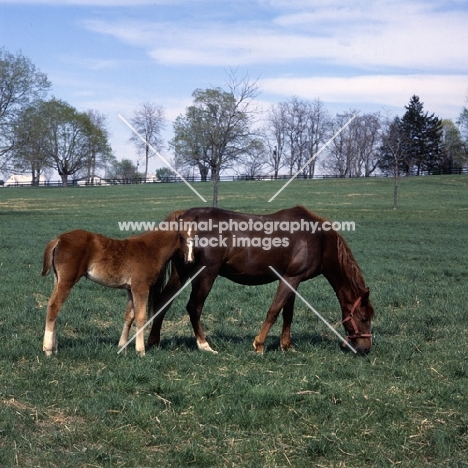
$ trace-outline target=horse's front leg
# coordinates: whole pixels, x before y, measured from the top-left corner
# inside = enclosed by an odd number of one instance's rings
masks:
[[[280,311],[290,301],[291,295],[294,294],[288,286],[282,281],[280,281],[276,294],[264,321],[258,334],[254,339],[253,346],[256,352],[263,353],[265,340],[272,326],[276,321]],[[295,290],[300,282],[300,279],[289,278],[284,278]],[[290,322],[286,327],[286,333],[283,328],[283,334],[289,335]],[[283,346],[283,342],[282,340],[281,346]],[[284,343],[287,344],[287,339]],[[293,300],[292,304],[294,304]],[[286,308],[287,312],[288,308]],[[292,321],[292,314],[291,319]]]
[[[200,318],[204,303],[211,289],[217,274],[211,274],[206,268],[192,283],[192,289],[189,301],[187,305],[187,309],[196,339],[198,349],[202,351],[208,351],[217,354],[217,352],[212,349],[206,339],[203,328],[200,321]]]
[[[142,286],[132,287],[131,293],[133,298],[134,318],[136,325],[136,335],[135,344],[136,350],[141,356],[145,355],[145,351],[144,338],[143,328],[146,323],[146,306],[148,298],[149,292],[149,285],[140,285]]]
[[[58,349],[56,331],[56,320],[62,306],[69,294],[75,282],[59,281],[56,278],[54,289],[48,303],[43,345],[43,350],[47,356],[51,356],[53,353],[57,353]]]
[[[128,299],[127,306],[124,318],[124,323],[122,333],[118,345],[119,347],[123,347],[128,341],[128,337],[130,329],[133,323],[135,317],[135,313],[134,308],[132,295],[130,290],[127,290]]]
[[[295,294],[292,294],[286,303],[283,309],[283,326],[282,333],[280,341],[280,346],[283,351],[288,350],[291,346],[292,342],[291,337],[291,326],[293,318],[295,298]]]

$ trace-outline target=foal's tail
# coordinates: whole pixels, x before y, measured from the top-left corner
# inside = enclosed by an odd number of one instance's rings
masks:
[[[148,304],[147,308],[148,316],[152,317],[159,311],[155,310],[155,306],[170,277],[172,273],[173,264],[173,260],[171,258],[162,269],[158,278],[157,282],[153,284],[150,288],[148,299]]]
[[[59,238],[55,238],[48,243],[45,248],[44,253],[43,265],[42,276],[44,276],[48,275],[52,266],[53,262],[53,254],[59,240]]]

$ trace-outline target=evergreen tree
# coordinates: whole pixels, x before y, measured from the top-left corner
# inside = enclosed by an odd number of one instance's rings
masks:
[[[406,112],[401,119],[400,124],[400,130],[403,135],[406,142],[403,149],[404,157],[403,171],[407,173],[415,171],[418,176],[424,171],[433,171],[440,168],[440,164],[443,158],[443,154],[441,141],[442,133],[442,121],[433,114],[431,115],[423,111],[423,105],[418,96],[413,95],[406,109]]]

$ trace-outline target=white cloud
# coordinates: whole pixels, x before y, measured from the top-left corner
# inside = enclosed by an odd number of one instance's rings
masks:
[[[468,89],[468,77],[459,75],[373,75],[349,77],[272,78],[261,81],[262,89],[277,96],[282,96],[286,99],[293,95],[312,100],[318,98],[326,102],[347,103],[351,106],[368,103],[384,106],[392,106],[402,109],[409,101],[412,95],[418,95],[428,111],[438,114],[443,118],[454,118],[459,114],[464,104]]]
[[[468,11],[432,11],[430,3],[390,1],[386,2],[352,4],[338,2],[314,8],[304,6],[303,11],[276,17],[272,22],[258,20],[228,23],[220,22],[195,23],[184,22],[89,21],[86,26],[96,32],[111,35],[128,44],[145,48],[151,57],[161,64],[182,65],[229,66],[284,63],[288,61],[312,61],[317,59],[320,63],[380,70],[385,67],[411,71],[459,72],[468,62]]]
[[[128,6],[151,5],[172,5],[175,3],[180,3],[186,0],[2,0],[2,4],[13,4],[34,5],[65,6],[91,6],[95,7],[98,6],[111,7]]]

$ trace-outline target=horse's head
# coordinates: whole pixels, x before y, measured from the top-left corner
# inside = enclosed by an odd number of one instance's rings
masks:
[[[374,315],[374,311],[369,299],[369,288],[358,297],[346,316],[346,312],[343,313],[343,324],[347,334],[346,341],[350,342],[353,347],[359,354],[364,355],[368,354],[371,348],[372,344],[371,321]]]

